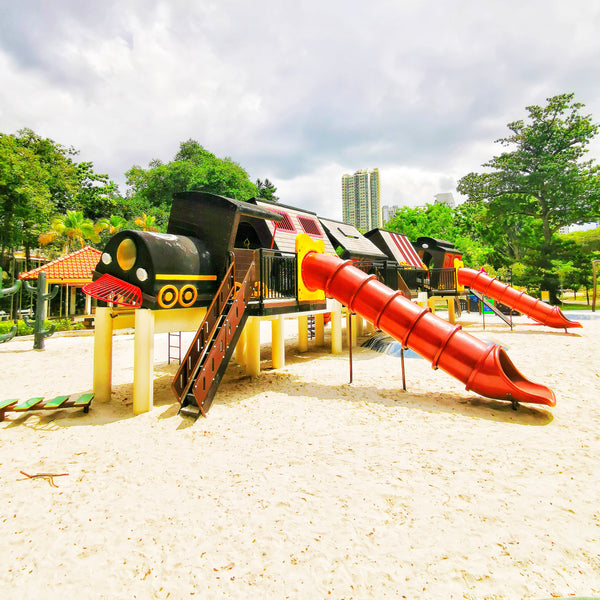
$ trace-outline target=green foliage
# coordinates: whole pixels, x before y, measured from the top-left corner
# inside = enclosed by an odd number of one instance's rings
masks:
[[[230,158],[220,159],[205,149],[197,142],[191,139],[180,144],[180,148],[172,161],[165,164],[158,160],[151,161],[148,170],[136,165],[126,172],[129,202],[136,215],[143,213],[153,216],[159,229],[166,225],[173,194],[184,191],[203,191],[244,201],[256,196],[258,192],[256,185],[250,181],[247,172]]]
[[[77,176],[79,188],[75,198],[74,209],[81,211],[84,217],[93,221],[97,221],[112,214],[119,214],[121,207],[119,202],[118,189],[116,185],[112,182],[106,174],[98,174],[93,171],[93,163],[89,162],[82,162],[77,165]]]
[[[256,183],[257,193],[257,197],[260,198],[272,201],[278,201],[279,197],[275,195],[276,188],[273,184],[268,178],[263,181],[257,178]]]
[[[41,160],[33,150],[22,144],[17,136],[0,134],[0,239],[1,253],[5,248],[35,244],[36,236],[34,231],[42,222],[47,222],[52,213],[50,188],[47,183],[48,173]]]
[[[560,237],[565,240],[570,240],[580,246],[583,253],[591,253],[596,251],[600,251],[600,227],[595,228],[595,229],[583,231],[577,231],[562,235]]]
[[[15,135],[0,134],[0,255],[13,248],[25,247],[26,251],[37,246],[38,236],[47,230],[52,215],[73,212],[82,212],[84,217],[89,218],[114,205],[116,213],[121,208],[114,184],[104,175],[95,175],[91,162],[76,164],[73,158],[77,153],[73,148],[67,148],[49,139],[42,138],[29,129],[22,129]]]
[[[557,302],[559,278],[552,262],[560,248],[556,235],[560,227],[593,220],[600,215],[600,170],[593,162],[583,160],[588,145],[598,131],[598,125],[592,122],[591,116],[579,113],[584,105],[574,101],[574,94],[563,94],[548,99],[546,107],[528,106],[528,122],[520,120],[508,124],[511,135],[496,141],[509,149],[484,164],[488,172],[468,174],[459,181],[458,191],[468,197],[468,203],[482,207],[486,227],[481,231],[482,239],[497,251],[496,261],[505,263],[518,262],[527,266],[527,274],[534,286],[551,291],[551,302]]]
[[[472,206],[453,208],[445,204],[429,204],[422,208],[401,207],[386,225],[387,229],[406,235],[412,242],[422,235],[450,241],[463,253],[465,263],[471,266],[480,266],[485,262],[490,249],[481,243],[478,221],[477,208]]]
[[[48,331],[53,324],[56,331],[67,331],[84,329],[83,323],[72,323],[70,319],[64,318],[65,319],[51,320],[44,320],[43,328]],[[24,320],[17,320],[17,336],[33,335],[34,329],[26,324]],[[14,321],[9,320],[0,322],[0,335],[10,332],[14,324]]]
[[[52,218],[50,230],[43,232],[39,237],[40,245],[45,246],[54,243],[61,248],[63,255],[83,247],[89,242],[98,243],[100,240],[99,232],[108,226],[102,220],[96,225],[84,217],[82,211],[67,211],[67,215],[58,215]]]

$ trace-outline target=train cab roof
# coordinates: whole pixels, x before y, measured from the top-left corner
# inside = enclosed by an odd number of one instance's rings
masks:
[[[416,239],[415,245],[417,249],[428,249],[431,251],[437,251],[453,253],[457,253],[458,251],[454,245],[454,244],[446,240],[444,240],[426,236],[421,236]]]
[[[215,267],[218,273],[224,272],[228,263],[230,253],[235,246],[239,224],[244,219],[252,219],[257,222],[278,222],[282,220],[281,215],[270,210],[266,207],[247,202],[243,202],[205,192],[193,191],[174,193],[167,229],[167,233],[195,237],[203,240],[215,263]]]
[[[253,198],[246,203],[253,205],[259,209],[275,214],[277,219],[257,219],[250,216],[243,218],[240,225],[240,234],[246,229],[249,236],[256,234],[256,243],[261,244],[255,247],[271,248],[286,252],[295,252],[295,244],[296,236],[301,233],[306,233],[314,240],[323,240],[326,253],[335,254],[335,250],[317,216],[314,212],[304,210],[277,202],[268,201],[263,199]],[[250,241],[250,237],[246,238]]]
[[[380,228],[376,228],[366,233],[365,237],[372,241],[389,259],[396,261],[399,265],[407,267],[412,267],[421,269],[425,267],[407,236],[399,233],[386,230]]]
[[[363,259],[370,260],[384,260],[387,258],[386,254],[380,251],[377,246],[361,233],[352,225],[329,219],[319,217],[319,221],[324,228],[332,244],[335,248],[338,255],[344,259],[359,260]]]

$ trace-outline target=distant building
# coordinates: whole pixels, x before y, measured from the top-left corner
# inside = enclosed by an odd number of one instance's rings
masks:
[[[445,204],[452,208],[456,208],[456,204],[453,197],[453,194],[449,192],[445,193],[439,193],[435,195],[435,204]]]
[[[387,223],[394,217],[396,213],[399,208],[397,205],[383,205],[382,208],[382,227]]]
[[[342,221],[365,231],[380,227],[381,223],[380,190],[380,181],[379,172],[376,168],[371,171],[363,170],[356,171],[353,175],[343,174],[342,179]]]
[[[600,223],[592,222],[582,224],[573,224],[566,226],[564,226],[559,229],[559,233],[564,235],[570,233],[577,231],[586,231],[594,229],[600,227]]]

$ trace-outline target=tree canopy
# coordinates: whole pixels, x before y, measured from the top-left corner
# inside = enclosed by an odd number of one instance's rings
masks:
[[[446,240],[452,242],[463,254],[466,264],[481,266],[487,262],[489,254],[493,252],[492,248],[488,247],[482,239],[481,230],[482,226],[481,215],[482,210],[480,206],[464,204],[454,208],[444,204],[429,204],[418,208],[403,207],[398,210],[395,215],[386,225],[387,229],[406,235],[410,240],[414,241],[421,236],[427,236]]]
[[[562,226],[597,220],[600,215],[600,170],[592,160],[583,160],[590,142],[598,131],[598,125],[592,121],[592,117],[581,113],[584,105],[574,101],[574,93],[548,97],[546,106],[527,106],[528,121],[520,120],[507,124],[511,134],[496,141],[508,149],[482,165],[489,170],[481,173],[469,173],[458,182],[457,190],[467,197],[467,202],[483,207],[478,219],[486,226],[481,230],[482,238],[497,250],[496,262],[500,266],[518,262],[527,263],[537,274],[540,286],[550,291],[551,299],[556,302],[559,282],[552,260],[558,258],[565,246],[555,237]]]
[[[190,139],[182,143],[172,162],[164,163],[156,159],[151,161],[147,170],[135,165],[126,173],[129,198],[134,208],[138,213],[145,211],[155,216],[159,225],[163,225],[166,221],[170,207],[173,193],[184,191],[204,191],[244,201],[258,195],[257,187],[250,180],[246,171],[229,157],[220,159],[200,145],[197,141]]]
[[[598,133],[598,125],[592,122],[591,116],[579,114],[584,105],[573,100],[574,94],[563,94],[548,99],[546,107],[528,106],[529,122],[520,120],[507,124],[512,134],[496,141],[510,149],[484,163],[491,171],[483,173],[471,173],[459,180],[458,191],[467,196],[468,201],[486,203],[488,210],[488,219],[492,221],[511,222],[516,218],[526,222],[529,218],[538,221],[545,242],[550,243],[552,236],[563,226],[590,221],[600,216],[600,189],[599,168],[590,160],[582,160],[592,139]]]
[[[43,138],[29,129],[22,129],[16,134],[0,134],[0,263],[6,250],[23,246],[28,254],[30,248],[37,247],[39,234],[47,232],[52,217],[56,215],[66,215],[70,212],[82,212],[82,218],[97,219],[97,215],[118,203],[118,194],[115,186],[106,175],[95,174],[92,162],[76,163],[74,157],[78,154],[75,149],[66,147],[48,138]]]

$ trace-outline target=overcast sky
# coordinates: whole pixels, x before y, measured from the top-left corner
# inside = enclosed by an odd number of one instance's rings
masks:
[[[380,168],[382,204],[414,205],[429,203],[438,192],[455,192],[456,181],[502,150],[494,141],[508,133],[506,124],[526,116],[525,107],[569,91],[600,121],[600,2],[589,0],[272,0],[0,0],[0,133],[13,133],[26,126],[40,135],[80,150],[80,160],[92,160],[96,171],[108,174],[125,193],[124,174],[134,163],[146,167],[151,159],[172,160],[180,142],[192,138],[220,157],[229,156],[247,170],[252,180],[268,178],[276,185],[281,202],[313,210],[328,218],[341,219],[341,175],[361,169]],[[599,159],[600,145],[594,144],[589,157]]]

